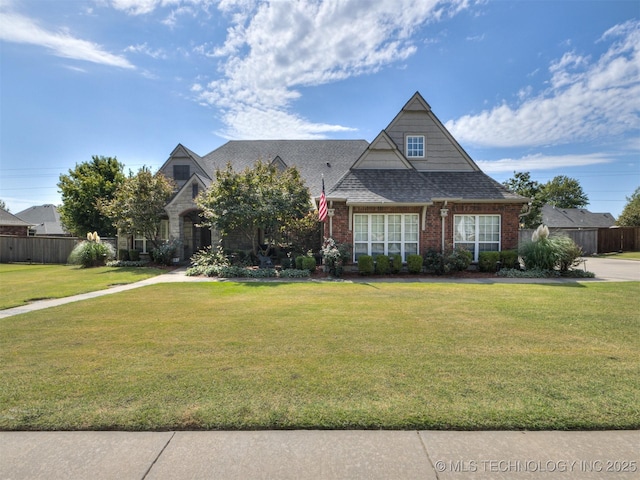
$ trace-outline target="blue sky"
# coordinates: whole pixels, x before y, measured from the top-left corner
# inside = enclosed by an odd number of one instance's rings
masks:
[[[640,0],[565,1],[381,0],[304,1],[197,0],[0,0],[0,197],[14,213],[34,205],[61,202],[57,187],[59,175],[96,155],[114,156],[135,172],[143,165],[158,169],[179,142],[203,156],[230,139],[287,138],[375,139],[415,91],[420,91],[440,119],[487,174],[502,182],[518,171],[527,171],[541,183],[561,174],[578,179],[590,199],[589,210],[619,215],[631,193],[640,185]]]

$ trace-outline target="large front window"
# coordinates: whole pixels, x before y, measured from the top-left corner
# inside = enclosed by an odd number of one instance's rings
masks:
[[[474,261],[478,261],[479,253],[485,251],[500,251],[500,215],[454,215],[454,247],[464,247],[473,254]]]
[[[354,214],[354,257],[356,261],[360,255],[391,255],[400,254],[405,262],[408,255],[418,254],[419,222],[419,214]]]

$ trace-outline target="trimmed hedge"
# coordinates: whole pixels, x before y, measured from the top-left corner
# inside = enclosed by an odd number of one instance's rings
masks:
[[[390,257],[391,261],[391,273],[394,274],[400,273],[402,269],[403,264],[402,260],[402,256],[399,254],[395,254]]]
[[[390,260],[388,256],[384,255],[378,255],[376,258],[376,273],[382,275],[387,275],[390,271]]]
[[[413,254],[407,257],[407,264],[408,272],[412,274],[416,274],[421,273],[423,265],[423,258],[421,255]]]
[[[484,252],[480,252],[479,257],[478,265],[481,272],[495,272],[497,268],[497,264],[500,260],[500,252],[496,251],[486,251]]]
[[[358,270],[361,275],[370,275],[374,273],[374,261],[372,256],[368,255],[360,255],[358,258]]]

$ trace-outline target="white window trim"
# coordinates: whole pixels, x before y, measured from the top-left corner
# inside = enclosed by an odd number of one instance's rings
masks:
[[[416,244],[416,253],[420,253],[420,214],[416,213],[353,213],[353,256],[352,260],[356,263],[356,244],[367,244],[367,255],[372,255],[372,244],[377,243],[384,243],[384,254],[389,256],[389,244],[400,243],[400,254],[405,262],[407,254],[405,246],[409,244]],[[389,240],[389,233],[388,229],[389,223],[389,216],[399,215],[401,218],[401,231],[400,240]],[[371,217],[378,215],[384,216],[384,240],[374,240],[372,232],[372,221]],[[367,241],[356,241],[356,219],[363,216],[367,216]],[[406,239],[406,216],[413,216],[417,218],[416,232],[417,238],[415,241]]]
[[[405,150],[406,158],[410,159],[411,158],[425,158],[426,154],[426,142],[425,135],[415,134],[407,134],[405,138]],[[422,155],[409,155],[409,138],[422,138]]]
[[[454,248],[460,244],[474,244],[474,251],[472,252],[475,263],[477,262],[479,257],[480,249],[479,250],[481,244],[496,244],[497,242],[498,250],[496,251],[501,251],[502,225],[502,219],[500,214],[460,214],[458,215],[454,215],[453,234],[453,244]],[[498,241],[479,241],[479,230],[480,226],[479,217],[498,217]],[[456,227],[458,224],[457,219],[461,217],[474,217],[474,240],[470,241],[456,241]]]

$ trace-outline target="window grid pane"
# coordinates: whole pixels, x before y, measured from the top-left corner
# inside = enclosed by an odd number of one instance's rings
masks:
[[[463,247],[472,252],[474,261],[478,261],[479,253],[483,251],[500,251],[500,215],[456,215],[454,218],[454,247]]]
[[[356,262],[359,256],[365,254],[373,256],[385,254],[389,255],[400,254],[406,262],[407,255],[419,253],[419,214],[354,214],[354,258]]]
[[[407,157],[424,157],[424,136],[408,136],[407,139],[407,150],[406,148]]]

